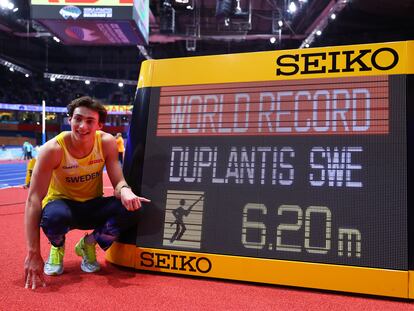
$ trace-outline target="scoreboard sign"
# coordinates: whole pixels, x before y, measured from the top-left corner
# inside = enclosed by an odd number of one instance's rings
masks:
[[[412,278],[412,214],[409,209],[408,181],[411,167],[408,162],[410,140],[409,123],[412,113],[414,63],[408,56],[414,54],[414,42],[391,43],[299,50],[254,53],[148,61],[142,67],[128,140],[124,172],[135,191],[151,199],[152,203],[144,207],[137,231],[125,235],[107,253],[108,261],[139,269],[220,278],[410,298],[414,297]]]
[[[41,23],[54,34],[61,39],[64,44],[73,45],[135,45],[139,44],[144,45],[148,43],[149,37],[149,0],[37,0],[31,0],[31,17]]]

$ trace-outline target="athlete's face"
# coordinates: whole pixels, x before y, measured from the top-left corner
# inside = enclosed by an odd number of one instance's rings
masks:
[[[96,131],[101,129],[103,126],[103,124],[99,122],[99,113],[86,107],[76,107],[73,113],[73,116],[69,118],[69,121],[71,126],[72,134],[78,139],[83,140],[94,139]]]

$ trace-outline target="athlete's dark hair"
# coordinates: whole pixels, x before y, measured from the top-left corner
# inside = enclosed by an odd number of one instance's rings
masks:
[[[72,117],[75,109],[78,107],[85,107],[95,111],[99,114],[99,122],[101,123],[105,123],[106,118],[107,114],[107,110],[105,108],[99,101],[88,96],[84,96],[75,99],[71,101],[71,102],[67,107],[68,113],[70,117]]]

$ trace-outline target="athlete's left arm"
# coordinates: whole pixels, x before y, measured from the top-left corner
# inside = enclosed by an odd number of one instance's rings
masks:
[[[102,132],[102,146],[105,159],[105,163],[108,175],[114,189],[115,196],[121,199],[121,201],[126,209],[130,211],[133,211],[138,209],[142,206],[142,202],[150,202],[150,200],[146,198],[135,195],[130,188],[124,178],[122,170],[120,164],[118,160],[118,151],[116,141],[114,137],[108,133]]]

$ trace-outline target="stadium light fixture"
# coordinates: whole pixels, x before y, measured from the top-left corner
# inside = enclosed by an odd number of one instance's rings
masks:
[[[5,9],[6,9],[8,4],[8,0],[0,0],[0,8]]]
[[[68,80],[81,81],[86,82],[84,81],[89,80],[91,82],[102,83],[106,83],[117,84],[121,82],[124,85],[132,85],[136,86],[138,81],[134,80],[130,80],[116,79],[105,78],[86,76],[70,75],[66,74],[50,73],[44,73],[43,76],[45,78],[52,78],[62,80]]]
[[[216,9],[215,16],[219,18],[231,16],[234,10],[236,4],[234,0],[216,0]]]
[[[297,7],[294,1],[291,1],[288,6],[288,13],[292,14],[296,13],[297,9]]]
[[[23,74],[27,74],[31,75],[32,73],[31,71],[18,65],[11,62],[7,60],[0,57],[0,65],[2,65],[8,68],[11,68],[13,69],[13,71],[19,72]],[[8,70],[12,71],[10,69]]]
[[[321,13],[315,20],[308,28],[305,32],[307,36],[302,42],[299,48],[303,48],[308,47],[312,44],[317,36],[321,36],[323,31],[329,23],[329,19],[334,20],[338,15],[345,7],[349,2],[346,0],[331,0],[327,5],[322,11]]]
[[[15,8],[15,4],[12,2],[8,0],[0,0],[0,8],[4,10],[14,10]]]

